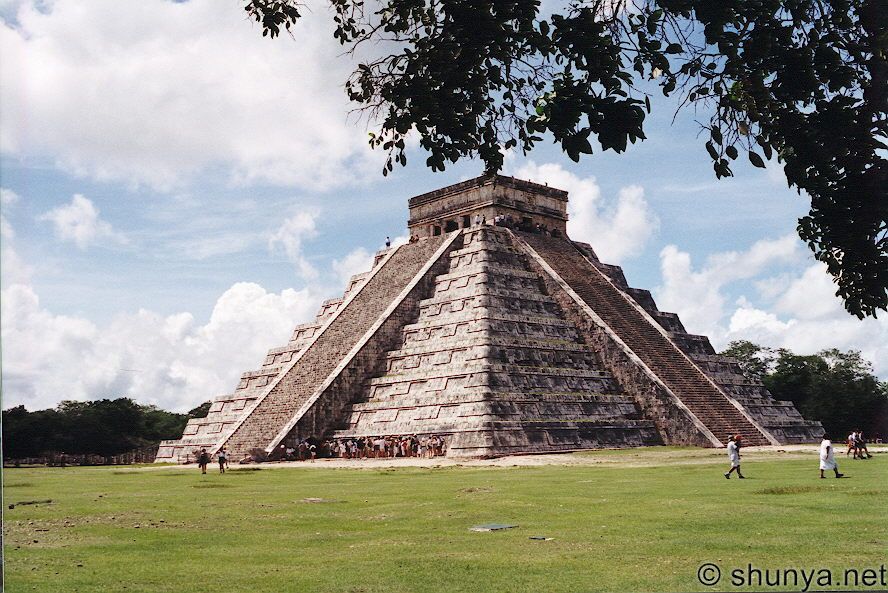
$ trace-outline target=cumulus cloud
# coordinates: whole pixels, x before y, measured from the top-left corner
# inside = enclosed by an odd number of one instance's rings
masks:
[[[688,331],[709,336],[717,350],[724,348],[730,341],[744,339],[775,348],[787,348],[800,354],[810,354],[826,348],[857,349],[873,363],[876,373],[883,377],[888,376],[888,322],[884,318],[859,320],[845,312],[840,301],[835,295],[835,287],[823,264],[817,263],[799,266],[803,260],[803,249],[796,236],[788,235],[779,239],[758,241],[745,251],[717,253],[709,257],[702,267],[695,269],[689,254],[670,244],[660,252],[662,283],[655,291],[655,298],[660,309],[678,313]],[[749,281],[740,287],[755,289],[755,293],[743,294],[734,299],[729,296],[735,283]]]
[[[47,3],[35,0],[18,6],[15,18],[0,24],[0,101],[4,105],[0,144],[4,153],[44,158],[78,174],[167,188],[183,183],[192,175],[209,169],[230,171],[232,182],[258,181],[323,189],[352,183],[364,173],[377,175],[380,155],[371,156],[363,131],[348,122],[349,105],[341,86],[354,64],[340,57],[326,10],[305,11],[295,33],[297,40],[263,38],[257,25],[248,21],[237,4],[200,0],[181,2],[150,0],[133,4],[110,0],[86,3],[68,0]]]
[[[7,188],[0,188],[0,203],[4,206],[8,206],[14,204],[20,200],[20,196],[15,192]]]
[[[863,356],[874,364],[874,371],[882,377],[888,377],[888,322],[885,318],[860,320],[845,311],[839,298],[835,296],[835,286],[824,264],[815,262],[787,283],[783,290],[770,305],[756,305],[744,299],[738,301],[736,310],[730,314],[725,340],[746,339],[775,348],[787,348],[798,353],[806,354],[829,348],[860,350]]]
[[[339,283],[344,286],[349,280],[353,276],[370,270],[373,263],[373,254],[363,248],[357,248],[349,253],[341,259],[335,259],[332,263],[332,268]]]
[[[81,249],[85,249],[91,244],[104,239],[110,239],[124,244],[127,240],[120,234],[114,231],[108,222],[100,219],[98,210],[91,200],[80,194],[75,194],[70,204],[58,207],[40,216],[39,219],[52,222],[56,236],[61,240],[72,241]]]
[[[237,283],[220,296],[207,323],[200,326],[190,313],[163,316],[145,309],[117,317],[107,326],[99,326],[83,318],[54,314],[41,306],[39,298],[32,287],[22,284],[13,285],[2,291],[2,321],[4,396],[4,406],[23,404],[32,409],[54,406],[61,399],[83,400],[127,396],[171,410],[184,411],[216,395],[233,391],[241,372],[260,367],[267,349],[287,343],[294,325],[309,319],[316,311],[323,296],[312,291],[287,289],[276,295],[253,283]]]
[[[19,256],[15,248],[15,239],[16,235],[13,227],[4,215],[0,215],[0,286],[4,287],[19,283],[29,283],[32,275],[32,269]],[[19,200],[19,196],[10,190],[3,188],[0,192],[0,204],[8,209],[13,204]]]
[[[19,201],[20,197],[13,191],[6,188],[0,188],[0,206],[8,208]],[[14,231],[11,225],[6,218],[4,214],[0,214],[0,237],[9,240],[14,239]]]
[[[755,243],[746,251],[717,253],[709,257],[701,269],[694,270],[689,253],[682,251],[675,245],[668,245],[660,252],[662,283],[656,290],[656,300],[661,309],[679,313],[686,328],[695,333],[711,334],[719,332],[719,326],[726,313],[725,307],[727,298],[724,292],[725,287],[734,282],[753,278],[775,264],[791,262],[799,257],[798,238],[788,235],[776,240],[762,240]]]
[[[269,238],[269,249],[282,251],[295,266],[298,274],[305,279],[314,279],[318,278],[318,272],[305,256],[303,250],[303,244],[305,240],[317,236],[316,222],[320,212],[314,210],[300,212],[286,219],[277,230]]]
[[[564,169],[560,165],[551,163],[539,165],[530,161],[515,171],[515,176],[569,191],[568,213],[570,218],[567,227],[568,233],[572,239],[590,243],[600,258],[607,263],[619,263],[640,253],[647,242],[656,231],[660,223],[644,198],[644,189],[636,184],[621,188],[615,202],[604,199],[594,176],[582,178]]]

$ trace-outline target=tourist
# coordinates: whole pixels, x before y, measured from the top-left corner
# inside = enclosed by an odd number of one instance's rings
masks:
[[[206,474],[207,470],[208,463],[210,462],[210,456],[207,452],[205,448],[202,448],[198,460],[198,464],[201,470],[201,474]]]
[[[731,473],[737,471],[738,478],[745,479],[740,470],[740,447],[741,435],[728,437],[727,452],[731,466],[729,471],[724,474],[725,479],[730,479]]]
[[[853,450],[854,454],[854,458],[857,458],[856,443],[856,434],[853,430],[847,437],[847,445],[846,458]]]
[[[844,474],[839,473],[834,456],[834,449],[830,440],[827,434],[824,434],[823,439],[820,445],[820,477],[821,479],[825,478],[824,471],[827,470],[834,470],[836,479],[844,476]]]
[[[310,460],[313,464],[314,463],[317,456],[317,447],[314,443],[309,443],[308,447],[308,451],[310,456]]]
[[[220,473],[225,473],[227,465],[227,452],[223,446],[219,451],[217,455],[218,459]]]
[[[473,226],[480,226],[481,224],[481,215],[476,213],[475,217],[474,218]]]
[[[868,459],[873,457],[869,453],[866,444],[866,440],[862,431],[859,429],[855,432],[857,432],[857,438],[856,442],[857,452],[860,459]]]
[[[386,237],[385,246],[387,249],[391,247],[391,241],[389,236]]]

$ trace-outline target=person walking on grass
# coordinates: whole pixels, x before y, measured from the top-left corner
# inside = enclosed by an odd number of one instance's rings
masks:
[[[820,449],[819,453],[820,457],[820,477],[821,479],[825,478],[824,471],[831,470],[835,472],[835,477],[840,478],[844,476],[844,474],[839,473],[834,455],[834,449],[830,440],[827,434],[824,434],[823,439],[820,445]]]
[[[218,458],[219,468],[220,473],[225,473],[227,465],[227,453],[224,447],[219,450],[218,454]]]
[[[857,457],[857,447],[856,443],[857,439],[857,435],[856,431],[854,431],[848,435],[847,442],[848,448],[846,452],[846,457],[853,452],[855,460]]]
[[[730,476],[735,470],[739,479],[745,479],[740,470],[740,453],[739,451],[742,438],[739,434],[735,436],[729,436],[727,447],[727,451],[731,467],[729,471],[724,474],[726,479],[730,479]]]
[[[868,451],[867,446],[867,442],[863,432],[859,429],[856,431],[857,435],[856,444],[858,455],[860,459],[869,459],[873,457]]]
[[[207,470],[208,463],[210,462],[210,456],[207,452],[205,448],[202,448],[198,460],[198,464],[201,470],[201,474],[206,474]]]

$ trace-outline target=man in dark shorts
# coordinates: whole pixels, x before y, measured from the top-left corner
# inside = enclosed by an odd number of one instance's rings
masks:
[[[201,474],[206,474],[208,464],[210,461],[210,456],[207,452],[205,448],[202,449],[198,458],[198,464],[201,470]]]

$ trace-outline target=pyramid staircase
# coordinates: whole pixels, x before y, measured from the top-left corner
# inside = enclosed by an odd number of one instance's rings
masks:
[[[353,276],[342,298],[325,301],[314,321],[296,326],[288,345],[270,350],[261,369],[243,374],[235,392],[214,398],[207,417],[188,420],[181,439],[160,442],[156,462],[191,462],[202,447],[213,453],[224,445],[233,458],[262,451],[273,458],[278,443],[295,425],[294,416],[313,422],[319,410],[311,409],[322,393],[315,393],[319,387],[329,388],[334,378],[347,379],[348,373],[365,372],[363,365],[372,366],[377,358],[372,349],[384,332],[379,331],[384,322],[397,325],[405,307],[398,309],[397,304],[409,307],[413,300],[398,293],[407,287],[414,289],[419,279],[414,277],[418,272],[429,269],[442,256],[437,251],[449,245],[456,236],[427,239],[377,253],[372,271]],[[322,398],[322,416],[332,413],[330,398]],[[312,435],[316,427],[312,425],[308,429]],[[353,364],[346,369],[345,359]]]
[[[463,247],[451,252],[449,270],[435,278],[434,292],[420,302],[418,318],[403,327],[400,345],[386,354],[385,371],[367,381],[361,400],[351,405],[345,426],[332,435],[337,438],[407,434],[446,434],[449,456],[472,457],[516,453],[662,444],[653,422],[644,419],[638,406],[605,369],[551,296],[546,294],[536,274],[528,269],[527,258],[505,230],[490,226],[478,226],[464,230]]]
[[[659,311],[649,292],[629,286],[620,267],[601,263],[591,246],[565,238],[567,192],[511,178],[484,176],[411,198],[409,228],[414,242],[377,253],[372,270],[353,277],[342,298],[326,300],[314,321],[296,326],[288,345],[270,350],[261,369],[243,374],[235,392],[215,398],[206,418],[190,419],[181,439],[161,442],[156,461],[188,462],[201,447],[213,452],[225,445],[234,457],[245,455],[274,459],[286,447],[306,438],[433,434],[445,437],[449,457],[470,457],[658,444],[722,446],[728,434],[741,434],[748,445],[816,441],[824,432],[819,422],[805,421],[790,402],[775,401],[760,382],[743,376],[737,360],[716,354],[706,337],[688,333],[676,314]],[[506,225],[471,225],[476,215],[506,221]],[[541,221],[552,232],[526,233],[537,221]]]
[[[780,443],[807,443],[819,441],[823,433],[821,422],[805,420],[791,402],[775,400],[760,380],[745,376],[737,359],[716,353],[707,336],[688,333],[677,314],[659,311],[650,291],[629,286],[620,267],[600,262],[590,245],[573,241],[574,246],[602,273],[608,277],[616,288],[642,308],[646,314],[662,328],[671,342],[677,347],[725,394],[735,401],[750,418]]]
[[[601,264],[591,249],[564,239],[522,233],[520,238],[570,290],[578,301],[587,306],[604,326],[653,374],[677,407],[684,410],[694,423],[702,425],[700,435],[723,445],[728,435],[741,435],[748,446],[811,441],[823,432],[819,423],[804,421],[790,402],[775,402],[761,385],[742,378],[736,361],[716,355],[706,337],[687,334],[676,315],[658,311],[648,291],[629,288],[619,268]],[[668,431],[667,423],[674,430],[675,416],[660,418],[661,430]],[[650,401],[650,393],[639,393],[638,399]],[[631,379],[624,377],[624,387],[630,390]]]

